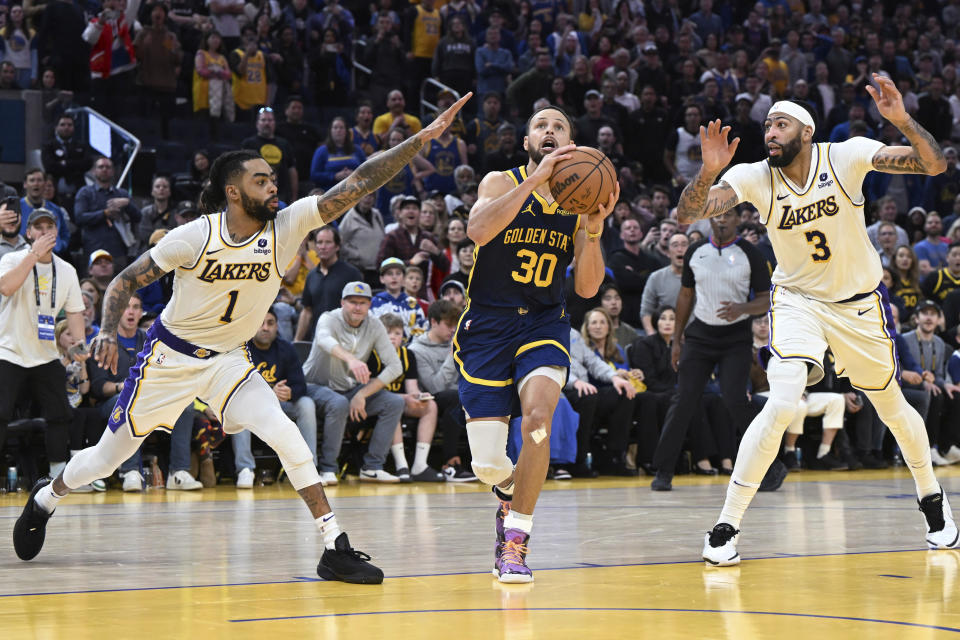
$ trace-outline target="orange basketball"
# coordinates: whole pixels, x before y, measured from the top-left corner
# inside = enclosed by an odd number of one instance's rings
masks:
[[[589,214],[598,212],[598,204],[606,204],[615,189],[617,178],[614,166],[604,153],[591,147],[579,146],[569,154],[570,158],[556,164],[549,182],[550,191],[559,207],[572,214]]]

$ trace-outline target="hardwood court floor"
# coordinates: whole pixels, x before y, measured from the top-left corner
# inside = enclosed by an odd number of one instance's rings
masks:
[[[339,486],[328,493],[355,546],[370,553],[388,576],[382,586],[356,586],[318,580],[314,571],[321,552],[312,520],[288,484],[242,492],[227,487],[191,493],[152,491],[139,496],[116,492],[68,497],[51,520],[44,552],[29,564],[18,561],[9,538],[25,496],[0,497],[0,638],[326,638],[588,639],[592,638],[871,639],[957,637],[960,632],[960,551],[927,552],[910,476],[901,470],[792,474],[780,492],[759,494],[746,518],[740,548],[745,560],[737,569],[707,569],[699,557],[704,532],[712,526],[724,495],[725,479],[678,478],[673,493],[651,493],[649,479],[549,482],[538,507],[529,560],[537,579],[533,585],[500,586],[491,576],[494,500],[478,485]],[[960,507],[960,468],[938,471],[943,483]]]

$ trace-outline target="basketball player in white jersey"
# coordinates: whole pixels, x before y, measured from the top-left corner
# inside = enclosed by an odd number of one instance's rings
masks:
[[[706,536],[702,556],[709,565],[724,566],[739,564],[738,544],[740,521],[779,449],[783,432],[792,419],[806,385],[823,377],[823,357],[828,346],[834,351],[837,371],[868,396],[881,418],[891,430],[915,479],[920,508],[926,519],[928,547],[935,549],[957,547],[958,533],[946,496],[934,476],[923,418],[906,402],[898,383],[898,365],[893,338],[894,329],[878,254],[868,239],[863,218],[862,180],[869,171],[936,175],[945,170],[945,159],[936,141],[905,112],[901,96],[891,80],[874,74],[875,87],[867,85],[880,113],[900,130],[911,146],[891,146],[861,137],[833,144],[811,142],[816,126],[813,111],[797,102],[781,101],[771,105],[764,125],[768,159],[758,163],[736,165],[713,184],[735,152],[739,139],[727,143],[729,129],[716,120],[700,131],[704,167],[684,190],[677,208],[682,223],[713,216],[742,202],[751,202],[760,212],[779,263],[772,277],[768,377],[770,385],[769,401],[744,434],[719,521]]]
[[[148,333],[149,340],[130,371],[101,441],[72,458],[62,473],[52,483],[42,479],[34,488],[14,529],[14,547],[19,558],[30,561],[42,549],[47,521],[60,500],[73,489],[108,475],[141,446],[144,438],[155,429],[170,430],[182,408],[199,396],[217,412],[227,434],[248,429],[276,451],[290,480],[314,516],[325,547],[317,572],[322,578],[379,585],[384,573],[369,563],[369,556],[351,548],[328,503],[311,453],[295,425],[284,414],[274,393],[257,371],[244,345],[255,333],[281,285],[282,275],[308,232],[336,220],[363,196],[374,192],[411,161],[427,141],[440,136],[472,94],[468,93],[427,127],[398,146],[365,162],[352,174],[322,196],[303,198],[278,213],[277,185],[267,162],[253,151],[234,151],[221,155],[211,166],[210,183],[201,196],[201,208],[207,215],[175,229],[115,278],[104,295],[102,328],[93,349],[100,366],[117,371],[117,326],[131,293],[175,269],[173,298]]]

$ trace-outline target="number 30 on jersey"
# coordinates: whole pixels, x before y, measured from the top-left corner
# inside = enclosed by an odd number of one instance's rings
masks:
[[[511,272],[513,279],[523,285],[533,281],[536,287],[548,287],[552,281],[554,272],[557,262],[557,258],[554,254],[548,253],[538,254],[528,249],[522,249],[517,252],[517,257],[522,260],[519,269]]]

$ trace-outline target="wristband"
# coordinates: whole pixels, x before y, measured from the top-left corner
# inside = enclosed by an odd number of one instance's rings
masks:
[[[584,230],[589,241],[590,240],[600,238],[602,234],[603,230],[603,224],[599,231],[595,233],[590,233],[586,226],[584,226]]]

